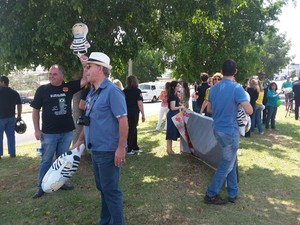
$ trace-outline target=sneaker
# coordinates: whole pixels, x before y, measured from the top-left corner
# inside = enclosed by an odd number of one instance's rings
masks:
[[[235,203],[236,199],[237,201],[237,196],[233,197],[228,197],[228,202]]]
[[[265,133],[263,132],[259,132],[260,135],[263,135]]]
[[[139,149],[137,150],[132,150],[133,152],[138,153],[143,153],[143,150]]]
[[[129,155],[134,155],[135,153],[135,151],[131,151],[126,153]]]
[[[64,190],[73,190],[74,188],[75,187],[69,184],[65,184],[59,189]]]
[[[38,189],[36,193],[34,194],[32,198],[35,199],[39,198],[43,196],[45,192],[41,189]]]
[[[15,158],[17,156],[15,154],[11,154],[10,157],[11,158]]]
[[[218,195],[210,197],[206,194],[205,199],[204,197],[204,202],[207,204],[222,205],[228,204],[227,203],[227,201],[223,199]]]

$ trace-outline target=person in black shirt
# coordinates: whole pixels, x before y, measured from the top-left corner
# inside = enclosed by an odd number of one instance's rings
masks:
[[[142,122],[146,121],[145,120],[145,117],[143,103],[143,99],[141,91],[138,87],[138,81],[136,77],[137,76],[132,75],[127,77],[126,82],[126,86],[123,91],[124,92],[127,106],[127,113],[129,129],[128,134],[127,143],[128,147],[127,150],[127,154],[133,155],[133,154],[142,152],[137,143],[137,127],[139,119],[139,114],[141,111],[142,117]]]
[[[200,110],[204,101],[205,97],[206,90],[211,86],[207,83],[207,81],[209,77],[210,76],[206,73],[201,73],[200,78],[202,84],[200,84],[202,85],[197,87],[196,95],[198,96],[197,100],[197,104],[199,108],[198,114],[199,112],[200,114]],[[205,107],[204,113],[206,113],[206,109]]]
[[[79,80],[67,82],[64,82],[64,68],[59,65],[54,65],[50,67],[48,76],[50,83],[39,87],[36,92],[31,107],[33,108],[32,115],[36,139],[41,141],[42,155],[39,172],[38,181],[38,187],[37,191],[33,196],[34,199],[41,197],[44,193],[41,187],[42,180],[47,171],[51,167],[54,154],[56,154],[56,158],[62,154],[69,150],[73,137],[73,131],[75,127],[72,115],[72,101],[73,95],[86,85],[86,78]],[[64,183],[61,189],[66,190],[71,190],[73,187]],[[42,128],[40,128],[40,112],[42,108]]]
[[[20,96],[17,92],[9,87],[9,79],[5,76],[1,76],[0,81],[0,103],[1,107],[0,108],[0,137],[1,141],[0,146],[0,160],[3,153],[3,133],[5,132],[7,136],[8,152],[12,158],[16,156],[15,139],[15,127],[16,121],[15,114],[16,104],[17,106],[17,119],[21,119],[22,107]]]
[[[248,86],[244,86],[245,91],[247,91],[250,97],[250,103],[253,109],[255,109],[256,105],[256,101],[258,97],[260,91],[257,85],[257,83],[255,79],[253,78],[249,79],[248,80]],[[251,132],[249,129],[249,131],[245,133],[245,137],[249,137],[251,136]],[[254,114],[252,114],[250,116],[252,122],[254,119]]]

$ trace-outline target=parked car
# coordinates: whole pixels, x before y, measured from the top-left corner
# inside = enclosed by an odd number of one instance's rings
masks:
[[[148,83],[143,83],[139,84],[139,88],[141,91],[143,96],[143,100],[146,101],[158,102],[160,94],[163,89],[164,91],[165,83],[157,82],[146,82]]]
[[[27,97],[23,97],[22,95],[21,99],[21,103],[24,104],[29,103],[30,104],[33,100],[34,99]]]

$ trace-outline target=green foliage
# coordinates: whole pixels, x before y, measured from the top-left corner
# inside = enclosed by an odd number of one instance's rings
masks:
[[[220,70],[221,63],[226,58],[231,58],[235,59],[238,65],[239,73],[236,80],[242,80],[246,77],[257,73],[258,68],[262,70],[269,70],[269,67],[262,62],[263,55],[257,54],[263,52],[270,54],[271,49],[266,49],[269,43],[264,42],[266,30],[277,38],[275,29],[268,23],[275,20],[282,6],[286,2],[278,1],[265,7],[263,1],[209,1],[204,4],[199,2],[195,7],[195,11],[190,13],[190,19],[186,25],[186,29],[181,32],[181,38],[178,42],[178,47],[175,53],[175,60],[172,66],[175,72],[175,77],[184,77],[186,81],[190,82],[199,79],[200,72],[206,72],[212,74]],[[289,62],[286,49],[289,49],[289,44],[283,39],[278,38],[277,44],[284,47],[284,51],[282,51],[282,57],[278,58],[277,62],[272,61],[273,69],[277,71]]]
[[[240,73],[238,79],[256,73],[258,69],[272,73],[285,65],[290,60],[285,56],[290,45],[284,38],[278,36],[271,24],[276,21],[281,8],[288,0],[265,1],[261,0],[234,0],[226,1],[214,0],[210,1],[150,0],[126,0],[122,1],[102,0],[97,1],[87,0],[84,3],[80,0],[65,1],[61,0],[21,0],[0,1],[0,41],[1,45],[0,52],[1,73],[7,73],[12,70],[35,67],[39,64],[48,69],[54,62],[62,65],[66,68],[68,80],[74,74],[80,74],[81,66],[77,58],[70,49],[73,37],[71,31],[73,24],[80,22],[86,23],[90,29],[87,38],[91,45],[89,52],[96,51],[102,51],[111,56],[114,76],[123,76],[126,72],[127,63],[130,58],[139,62],[136,66],[142,64],[137,53],[144,50],[145,45],[149,50],[153,49],[163,55],[161,62],[156,62],[155,67],[160,68],[163,62],[168,62],[167,67],[174,69],[175,78],[182,77],[189,82],[195,81],[201,72],[215,73],[220,70],[220,64],[226,58],[234,58],[237,62]],[[153,75],[157,69],[151,68],[148,57],[143,60],[146,72],[136,68],[137,72],[146,76],[150,70]],[[267,47],[268,40],[280,46],[280,57]]]
[[[0,18],[1,22],[0,27],[1,34],[0,41],[1,45],[0,56],[0,63],[3,65],[2,72],[7,72],[16,68],[18,69],[34,67],[40,64],[48,69],[52,64],[57,63],[62,64],[70,74],[68,74],[69,78],[73,72],[80,70],[81,66],[76,56],[73,55],[70,49],[70,45],[73,39],[71,31],[73,24],[81,21],[87,24],[89,28],[89,32],[87,38],[91,44],[89,51],[102,51],[106,53],[111,57],[113,66],[120,70],[124,67],[121,66],[130,58],[132,58],[137,54],[141,41],[142,36],[139,33],[145,33],[149,23],[153,19],[151,16],[151,6],[149,1],[95,1],[87,0],[83,5],[80,0],[62,1],[24,0],[26,1],[1,1],[0,6]],[[152,34],[148,33],[149,39]]]
[[[151,50],[141,50],[133,62],[133,66],[132,71],[133,69],[133,74],[136,75],[140,83],[150,81],[156,81],[157,77],[161,76],[161,75],[164,71],[165,66],[162,62],[162,55],[159,51]]]
[[[139,82],[139,83],[153,81],[157,80],[157,77],[161,76],[163,73],[165,69],[165,64],[166,64],[163,59],[163,54],[158,50],[147,50],[149,49],[144,47],[144,48],[140,50],[137,56],[133,59],[132,66],[132,73],[138,78]],[[126,80],[128,68],[128,64],[124,64],[126,65],[120,73],[113,72],[112,74],[113,78],[116,78],[122,81],[124,84]]]
[[[261,50],[263,51],[261,54],[261,60],[263,64],[264,71],[265,71],[269,78],[272,78],[274,74],[279,72],[279,70],[284,68],[289,62],[292,58],[287,57],[288,52],[290,48],[290,42],[286,40],[285,35],[275,35],[274,33],[270,32],[271,33],[267,33],[264,37],[264,44]]]

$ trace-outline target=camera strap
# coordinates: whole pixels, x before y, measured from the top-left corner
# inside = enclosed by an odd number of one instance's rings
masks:
[[[94,95],[91,100],[91,107],[89,111],[88,115],[85,115],[89,117],[90,114],[95,104],[95,103],[99,96],[102,90],[102,88],[98,88],[98,89]],[[86,109],[85,110],[86,112]]]

